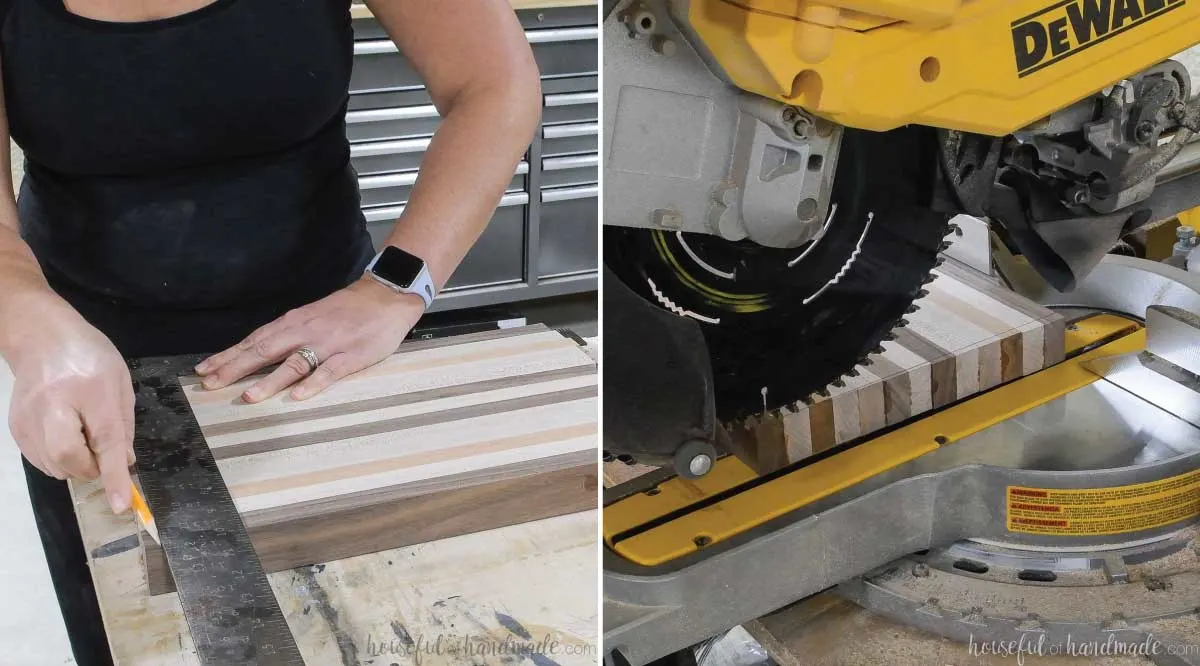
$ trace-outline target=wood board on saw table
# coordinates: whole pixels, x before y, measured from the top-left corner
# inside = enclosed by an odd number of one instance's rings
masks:
[[[395,355],[302,402],[281,395],[258,404],[245,404],[239,397],[252,379],[215,391],[205,391],[194,377],[182,377],[180,381],[266,571],[272,572],[595,508],[597,487],[597,383],[595,362],[573,340],[541,325],[402,344]],[[148,582],[151,595],[174,591],[163,550],[143,533]]]
[[[855,368],[857,375],[844,377],[843,386],[830,386],[827,396],[815,396],[810,405],[803,403],[764,416],[733,435],[745,461],[763,474],[849,441],[1060,362],[1064,355],[1065,322],[1061,315],[1012,292],[986,276],[949,259],[933,272],[936,278],[926,286],[928,294],[918,301],[919,309],[905,316],[909,323],[895,331],[895,339],[881,344],[882,351],[868,356],[868,364]]]

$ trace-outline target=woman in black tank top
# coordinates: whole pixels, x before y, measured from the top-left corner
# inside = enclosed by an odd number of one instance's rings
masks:
[[[284,364],[243,396],[252,402],[289,388],[300,400],[391,353],[424,311],[424,301],[362,276],[374,250],[365,229],[344,129],[353,47],[348,0],[0,0],[0,52],[6,125],[0,126],[26,152],[25,176],[18,201],[0,187],[0,351],[16,375],[10,425],[24,456],[39,524],[79,664],[107,663],[107,651],[64,483],[65,477],[102,478],[114,511],[129,507],[133,393],[122,357],[221,351],[197,368],[209,388],[223,387],[275,361]],[[507,0],[367,0],[371,9],[424,80],[444,121],[424,157],[421,175],[388,243],[422,259],[440,288],[486,225],[536,126],[540,103],[537,69]]]

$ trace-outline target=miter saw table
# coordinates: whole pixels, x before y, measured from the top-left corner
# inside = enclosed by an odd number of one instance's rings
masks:
[[[1073,293],[1028,294],[1036,301],[1071,312],[1065,362],[760,477],[734,457],[722,458],[705,476],[689,481],[660,470],[610,488],[605,497],[604,643],[607,664],[647,664],[830,588],[870,611],[957,641],[1054,645],[1107,644],[1151,646],[1145,655],[1158,665],[1200,665],[1200,320],[1200,280],[1194,275],[1146,260],[1107,257]]]

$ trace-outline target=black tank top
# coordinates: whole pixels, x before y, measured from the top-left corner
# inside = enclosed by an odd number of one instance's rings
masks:
[[[54,286],[83,300],[97,298],[111,306],[153,310],[239,309],[256,312],[251,321],[267,316],[257,304],[270,303],[269,311],[311,300],[340,287],[359,274],[371,254],[344,127],[353,45],[348,0],[222,0],[178,17],[133,24],[98,21],[70,13],[60,0],[1,0],[0,51],[6,107],[12,136],[26,154],[26,175],[19,198],[20,228]]]

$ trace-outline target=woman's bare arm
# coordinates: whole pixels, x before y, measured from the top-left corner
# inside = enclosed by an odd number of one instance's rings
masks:
[[[9,363],[15,379],[9,413],[9,428],[24,457],[46,474],[61,479],[102,477],[113,510],[120,513],[129,507],[131,482],[128,467],[133,461],[133,394],[127,366],[111,342],[50,288],[32,251],[19,235],[18,215],[12,179],[7,116],[0,92],[0,167],[0,355]]]
[[[424,157],[419,175],[404,213],[387,241],[425,259],[438,286],[443,285],[487,224],[538,125],[541,99],[538,69],[520,25],[508,0],[367,0],[368,6],[425,82],[443,121]]]

